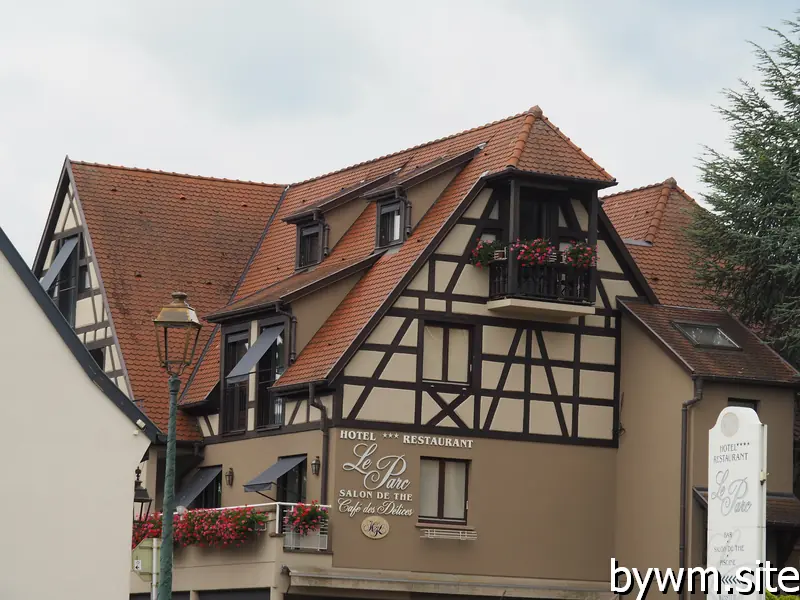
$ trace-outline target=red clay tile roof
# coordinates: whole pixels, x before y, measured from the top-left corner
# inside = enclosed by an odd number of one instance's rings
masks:
[[[324,378],[369,321],[482,174],[488,171],[501,171],[514,162],[510,157],[518,150],[517,167],[528,171],[608,182],[614,180],[542,116],[536,106],[528,112],[289,186],[265,237],[254,253],[231,305],[269,289],[277,284],[292,286],[289,282],[295,275],[295,244],[296,226],[282,221],[287,217],[316,204],[350,186],[398,169],[398,180],[443,156],[455,156],[486,142],[485,147],[466,165],[420,222],[408,240],[394,253],[383,255],[364,276],[338,307],[280,379],[283,386]],[[328,269],[327,264],[362,260],[374,252],[375,211],[366,208],[317,269]],[[181,400],[186,403],[201,402],[219,381],[219,336],[215,332]],[[223,301],[213,311],[226,305]]]
[[[369,268],[381,255],[375,254],[365,258],[356,256],[349,258],[342,257],[338,260],[327,261],[309,270],[299,272],[280,282],[273,284],[265,289],[235,301],[223,309],[204,317],[214,320],[268,305],[278,301],[291,301],[290,298],[297,297],[306,290],[327,286],[348,276]]]
[[[513,147],[512,153],[507,166],[530,172],[605,182],[613,182],[614,178],[578,147],[543,115],[541,109],[535,105],[527,114]]]
[[[123,356],[130,378],[134,397],[162,431],[166,431],[168,418],[168,394],[166,376],[159,366],[152,320],[174,289],[186,292],[191,303],[201,315],[228,302],[241,273],[278,202],[284,186],[226,180],[78,162],[71,162],[71,169],[97,259]],[[179,439],[188,440],[201,439],[195,419],[179,414]],[[206,325],[201,333],[200,349],[208,339],[213,327]]]
[[[705,291],[694,281],[689,259],[693,247],[685,232],[691,220],[691,210],[703,210],[671,178],[662,183],[605,196],[602,206],[615,228],[653,289],[662,304],[707,308],[717,308],[706,296]]]
[[[384,303],[403,277],[413,267],[424,250],[484,173],[500,171],[509,166],[529,171],[608,182],[614,179],[600,168],[546,120],[537,106],[527,113],[426,146],[428,161],[437,154],[458,152],[485,140],[488,144],[452,181],[397,253],[382,257],[357,284],[281,378],[281,387],[325,379],[350,345]],[[419,164],[416,154],[412,163]],[[443,142],[447,149],[440,149]]]
[[[725,311],[649,304],[627,299],[620,304],[653,335],[679,358],[687,369],[699,376],[769,383],[792,383],[800,386],[800,374],[752,332]],[[697,347],[674,326],[675,322],[716,325],[742,349],[710,349]]]

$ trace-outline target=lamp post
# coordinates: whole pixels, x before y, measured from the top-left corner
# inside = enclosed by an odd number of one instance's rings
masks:
[[[158,600],[172,600],[173,527],[173,517],[175,509],[175,501],[174,492],[175,482],[177,399],[180,383],[179,377],[193,359],[202,326],[199,321],[195,311],[186,301],[187,294],[173,291],[171,303],[163,308],[154,322],[160,363],[169,376],[169,389],[170,397],[162,523],[162,539],[160,561],[160,580],[158,588]]]

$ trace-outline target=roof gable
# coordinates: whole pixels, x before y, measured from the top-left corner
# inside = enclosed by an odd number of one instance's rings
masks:
[[[70,326],[64,319],[58,309],[1,228],[0,229],[0,253],[6,258],[12,270],[22,282],[66,346],[88,377],[125,416],[141,430],[153,442],[161,441],[161,435],[157,426],[129,399],[109,379],[91,356]]]
[[[75,187],[91,237],[121,349],[131,381],[133,396],[155,422],[165,430],[168,419],[166,378],[158,363],[152,321],[172,290],[179,289],[187,293],[193,306],[202,314],[227,303],[243,270],[280,198],[284,186],[225,180],[69,161]],[[180,439],[200,439],[200,433],[193,418],[180,414],[178,434]],[[206,326],[201,333],[200,348],[210,338],[213,327]]]

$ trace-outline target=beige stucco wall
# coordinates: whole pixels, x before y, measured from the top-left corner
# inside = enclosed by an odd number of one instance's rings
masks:
[[[320,477],[312,475],[308,464],[317,456],[322,456],[322,436],[320,430],[256,438],[206,445],[203,466],[221,465],[225,474],[231,466],[234,470],[234,484],[230,488],[224,481],[222,488],[222,506],[235,506],[259,504],[273,502],[256,493],[244,491],[243,485],[275,463],[280,457],[303,454],[307,454],[307,495],[308,501],[320,498]],[[265,492],[270,497],[275,498],[275,489]]]
[[[90,380],[4,257],[0,254],[0,332],[0,376],[4,421],[8,425],[0,439],[0,450],[6,458],[2,471],[3,481],[18,492],[0,494],[0,512],[5,516],[0,593],[3,600],[66,598],[121,600],[128,599],[134,470],[150,443],[138,429]]]
[[[347,294],[360,279],[361,274],[355,274],[329,286],[313,294],[301,298],[291,303],[292,314],[297,318],[296,343],[296,351],[298,355]]]
[[[436,200],[460,170],[460,167],[446,172],[439,175],[410,188],[407,193],[408,199],[412,206],[410,221],[412,228],[416,226]]]
[[[613,552],[614,512],[615,450],[609,449],[476,438],[445,436],[436,437],[472,440],[471,448],[445,447],[404,443],[404,433],[387,439],[382,431],[373,431],[377,445],[373,465],[386,466],[377,459],[388,455],[403,456],[407,470],[400,476],[412,482],[405,491],[411,498],[399,501],[414,513],[409,516],[385,516],[391,528],[386,537],[376,540],[362,534],[360,526],[366,515],[361,512],[352,517],[338,508],[339,490],[364,490],[364,475],[343,468],[344,463],[357,460],[353,450],[360,441],[340,438],[342,429],[333,429],[331,439],[333,448],[331,479],[333,485],[331,527],[333,546],[333,566],[388,570],[593,581],[608,581],[608,559]],[[417,525],[421,456],[470,459],[467,525],[477,531],[477,541],[421,539],[421,529]]]
[[[640,327],[625,315],[622,324],[621,378],[622,406],[620,420],[625,431],[620,437],[616,460],[616,529],[613,555],[622,566],[640,569],[678,567],[680,472],[681,404],[693,395],[693,384],[688,374],[657,345]]]
[[[329,227],[328,248],[332,251],[335,246],[365,209],[375,210],[374,204],[368,204],[364,200],[358,199],[349,202],[324,214],[324,218]]]

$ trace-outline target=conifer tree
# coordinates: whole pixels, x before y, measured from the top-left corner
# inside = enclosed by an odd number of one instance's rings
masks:
[[[716,108],[729,125],[732,153],[725,154],[708,148],[700,163],[702,179],[711,191],[703,195],[712,212],[697,210],[689,233],[696,250],[694,265],[697,278],[708,290],[716,304],[728,310],[768,342],[791,363],[800,367],[800,16],[799,12],[795,20],[785,21],[786,31],[768,28],[777,38],[776,47],[770,52],[754,44],[759,87],[740,79],[741,90],[723,90],[729,106]]]

